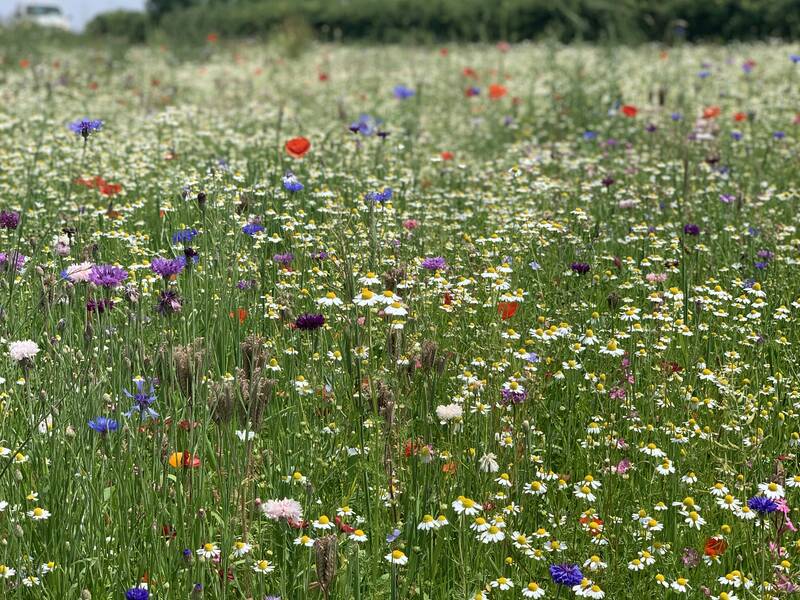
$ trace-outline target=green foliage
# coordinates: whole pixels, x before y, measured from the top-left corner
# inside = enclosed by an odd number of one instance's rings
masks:
[[[86,32],[91,35],[110,36],[121,38],[133,43],[140,43],[146,41],[150,20],[146,14],[131,11],[119,10],[100,14],[87,24]]]
[[[707,2],[688,0],[564,0],[558,3],[547,0],[363,0],[212,0],[201,2],[189,0],[151,0],[148,7],[169,34],[185,38],[202,39],[209,30],[228,36],[254,36],[270,34],[290,17],[294,22],[304,21],[322,38],[388,42],[409,41],[487,41],[503,39],[513,41],[546,37],[566,41],[610,40],[631,43],[647,40],[674,40],[677,25],[686,24],[676,34],[691,40],[716,39],[761,39],[768,37],[792,38],[800,34],[800,0],[778,0],[766,4],[753,0],[714,0]]]

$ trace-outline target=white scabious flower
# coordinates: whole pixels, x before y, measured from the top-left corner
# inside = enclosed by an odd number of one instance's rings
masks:
[[[17,362],[20,362],[33,359],[40,350],[37,344],[31,340],[22,340],[9,343],[9,354],[12,359]]]

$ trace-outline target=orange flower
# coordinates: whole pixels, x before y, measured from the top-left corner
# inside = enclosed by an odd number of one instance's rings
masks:
[[[720,106],[713,105],[705,108],[703,112],[703,118],[708,119],[712,119],[717,117],[721,112]]]
[[[507,93],[507,89],[505,86],[498,84],[491,84],[489,87],[489,97],[496,100],[504,97]]]
[[[24,69],[28,68],[30,65],[30,61],[27,59],[21,59],[19,62],[19,66]]]
[[[519,302],[499,302],[497,306],[498,314],[500,315],[502,320],[507,320],[515,315],[519,307]]]
[[[182,452],[176,452],[171,454],[169,458],[169,464],[174,468],[196,468],[201,465],[201,461],[199,457],[190,453],[187,450]]]
[[[244,323],[248,315],[248,311],[243,308],[238,308],[236,312],[238,319],[240,325]],[[235,316],[234,312],[230,312],[229,315],[230,318],[234,318]]]
[[[452,475],[456,473],[458,465],[455,461],[451,461],[443,464],[442,468],[442,472],[449,475]]]
[[[210,43],[215,43],[218,41],[219,37],[217,33],[212,33],[207,34],[206,40]]]
[[[637,116],[638,110],[635,106],[631,105],[623,105],[621,109],[622,113],[627,117],[631,118]]]
[[[285,145],[285,148],[288,154],[294,158],[302,158],[311,147],[310,141],[306,138],[301,136],[293,138],[287,141]]]

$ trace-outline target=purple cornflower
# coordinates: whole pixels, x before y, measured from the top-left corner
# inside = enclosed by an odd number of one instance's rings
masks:
[[[384,187],[380,192],[368,192],[365,197],[366,200],[377,203],[383,203],[388,201],[393,197],[393,192],[392,188],[388,187]]]
[[[106,433],[117,431],[119,425],[117,421],[113,419],[102,416],[99,416],[87,422],[89,427],[89,428],[103,435],[108,434]]]
[[[588,273],[591,267],[588,263],[580,262],[574,262],[570,265],[570,269],[574,272],[579,274],[583,274]]]
[[[757,269],[762,270],[767,268],[769,263],[765,261],[759,261],[754,263],[754,267]]]
[[[15,229],[18,227],[20,220],[20,213],[13,211],[6,211],[4,210],[0,212],[0,228],[11,229]]]
[[[181,299],[177,291],[173,290],[160,291],[158,302],[155,307],[155,310],[162,315],[168,315],[179,312],[182,307]]]
[[[755,496],[750,498],[747,502],[748,507],[752,510],[756,511],[762,515],[774,512],[778,509],[778,504],[773,500],[764,496]]]
[[[734,141],[738,141],[741,140],[743,134],[741,132],[737,131],[731,131],[731,136]]]
[[[775,131],[773,134],[773,139],[778,140],[782,140],[785,136],[785,132],[781,131]]]
[[[391,533],[386,536],[386,542],[390,544],[391,543],[392,543],[400,536],[401,532],[399,529],[393,529],[392,533]]]
[[[239,290],[248,290],[253,288],[257,283],[253,280],[239,280],[236,285]]]
[[[100,130],[103,126],[103,121],[85,118],[73,122],[69,124],[69,129],[74,133],[83,137],[86,141],[91,134]]]
[[[284,267],[289,267],[294,259],[293,253],[286,253],[284,254],[275,254],[273,257],[273,261],[280,264]]]
[[[293,193],[301,191],[305,188],[303,185],[292,172],[288,171],[282,179],[283,187],[288,191]]]
[[[736,200],[736,196],[732,194],[720,194],[719,198],[721,202],[726,203],[724,204],[729,204],[735,201]]]
[[[671,120],[676,122],[682,120],[683,116],[680,112],[675,112],[670,115]]]
[[[88,277],[89,281],[98,287],[115,288],[128,277],[128,273],[124,269],[110,265],[95,265],[90,271]]]
[[[607,188],[614,184],[615,182],[614,178],[607,176],[601,180],[602,185],[603,185]]]
[[[296,328],[301,330],[308,331],[316,330],[325,324],[325,318],[322,314],[308,313],[299,315],[295,322]]]
[[[423,260],[421,264],[421,267],[427,270],[437,271],[438,270],[443,270],[447,268],[447,264],[445,259],[439,255],[435,257],[428,257]]]
[[[242,227],[242,232],[250,236],[254,236],[255,234],[264,230],[265,228],[259,223],[253,222],[249,223]]]
[[[144,588],[137,587],[128,589],[125,594],[125,600],[149,600],[149,593],[148,589]]]
[[[520,388],[516,390],[507,389],[503,388],[501,392],[502,399],[505,404],[520,404],[524,402],[527,397],[527,393],[524,389]]]
[[[570,587],[575,585],[579,585],[583,579],[583,575],[578,565],[565,563],[559,564],[550,565],[549,570],[551,578],[556,584]]]
[[[151,418],[155,419],[160,415],[151,408],[151,404],[156,401],[155,388],[155,384],[151,379],[150,383],[149,390],[145,392],[145,380],[141,378],[134,378],[133,380],[136,386],[136,392],[132,393],[123,388],[123,392],[126,397],[133,399],[135,403],[129,411],[123,414],[126,417],[130,417],[133,413],[138,413],[142,419]]]
[[[696,236],[700,234],[700,227],[697,225],[692,223],[688,223],[684,225],[683,230],[686,235]]]
[[[771,260],[774,256],[772,252],[766,249],[762,249],[757,252],[757,257],[766,260]]]
[[[406,86],[401,84],[394,87],[393,92],[394,97],[398,99],[403,100],[413,97],[415,94],[414,90]]]
[[[181,257],[170,259],[160,257],[156,257],[151,260],[151,270],[156,274],[166,279],[181,273],[186,265],[186,259]]]

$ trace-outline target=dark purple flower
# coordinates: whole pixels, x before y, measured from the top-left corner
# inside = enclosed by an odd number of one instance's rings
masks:
[[[611,177],[610,176],[603,178],[600,182],[607,188],[614,184],[615,180]]]
[[[103,126],[103,120],[82,119],[73,122],[69,124],[69,128],[74,134],[82,136],[86,141],[90,134],[99,131]]]
[[[90,282],[99,287],[114,288],[127,279],[128,273],[124,269],[110,265],[96,265],[90,270],[88,278]]]
[[[428,257],[423,260],[421,264],[422,268],[434,271],[439,270],[443,270],[447,268],[447,264],[445,259],[439,255],[435,257]]]
[[[87,300],[86,304],[87,312],[92,313],[102,314],[107,310],[111,310],[114,306],[114,302],[110,299],[106,298],[96,299],[91,299]]]
[[[573,262],[570,266],[571,270],[576,273],[580,274],[584,274],[588,273],[591,267],[588,263],[580,262]]]
[[[556,584],[571,587],[580,584],[583,579],[583,575],[578,565],[565,563],[563,564],[558,564],[550,565],[549,570],[552,579]]]
[[[700,234],[700,228],[697,224],[688,223],[684,225],[683,230],[686,235],[696,236]]]
[[[162,315],[169,315],[175,313],[180,312],[182,305],[180,297],[177,291],[173,290],[168,290],[160,292],[158,303],[155,308],[158,313]]]
[[[764,496],[754,496],[748,500],[747,504],[750,509],[756,511],[761,514],[766,514],[774,512],[778,509],[778,504],[771,499]]]
[[[295,322],[296,329],[307,331],[315,330],[321,327],[325,324],[325,318],[322,314],[308,313],[299,315]]]
[[[20,213],[13,211],[6,211],[4,210],[0,212],[0,228],[11,229],[15,229],[18,227],[20,220]]]
[[[166,279],[179,274],[183,270],[186,265],[186,257],[181,257],[170,259],[160,257],[156,257],[151,260],[151,270],[156,274]]]

